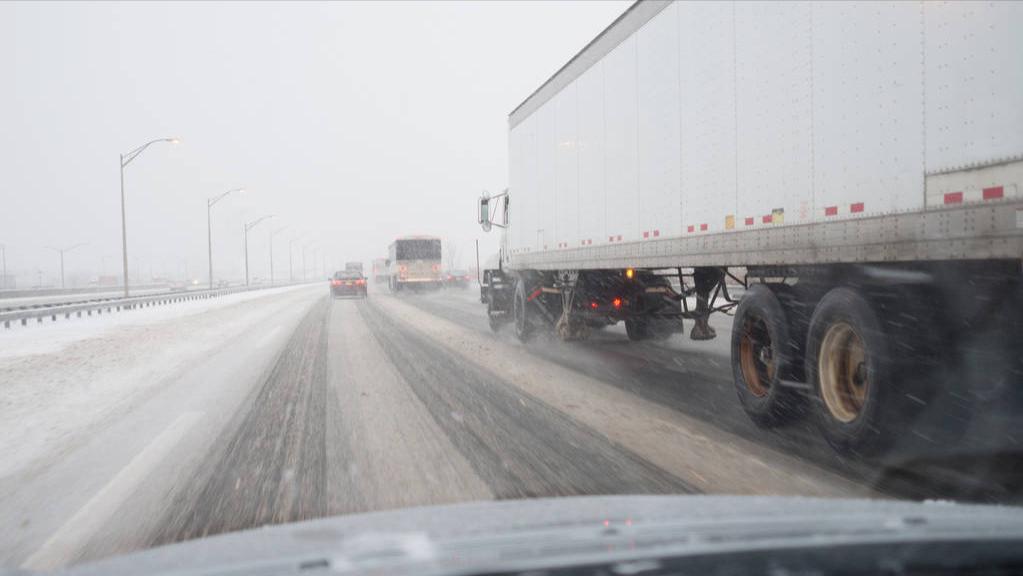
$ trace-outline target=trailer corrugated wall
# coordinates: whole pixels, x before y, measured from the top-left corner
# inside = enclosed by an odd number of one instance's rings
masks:
[[[516,110],[510,118],[510,233],[507,245],[511,256],[586,247],[774,227],[924,210],[933,206],[1019,197],[1019,165],[962,183],[948,173],[1023,156],[1023,3],[935,3],[754,2],[674,3],[646,2],[637,5]]]

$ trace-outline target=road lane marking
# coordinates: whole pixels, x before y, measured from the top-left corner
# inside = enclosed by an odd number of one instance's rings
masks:
[[[340,419],[350,439],[353,462],[358,468],[357,478],[343,478],[332,486],[355,481],[369,510],[492,499],[496,496],[437,423],[432,414],[395,367],[359,311],[356,303],[343,302],[333,305],[329,330],[331,393],[335,394],[344,416]]]
[[[524,347],[506,344],[495,338],[484,336],[391,296],[381,296],[371,302],[383,312],[471,362],[495,373],[506,383],[600,433],[613,443],[631,451],[657,466],[689,482],[700,490],[711,493],[825,496],[878,496],[868,488],[792,456],[758,444],[662,405],[534,355]]]
[[[161,462],[201,417],[202,412],[185,412],[180,415],[121,470],[65,523],[38,549],[22,563],[21,568],[29,570],[51,570],[64,565],[73,559],[77,552],[104,522],[108,520],[127,496],[144,480],[152,469]]]

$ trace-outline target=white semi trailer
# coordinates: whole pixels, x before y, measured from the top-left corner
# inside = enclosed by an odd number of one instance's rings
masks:
[[[485,271],[482,296],[495,331],[508,322],[522,340],[545,324],[565,338],[582,338],[593,328],[623,320],[631,339],[657,338],[681,331],[684,320],[693,322],[692,338],[715,337],[705,318],[713,312],[732,313],[731,360],[738,397],[748,415],[762,427],[782,424],[810,412],[832,447],[859,455],[882,448],[903,434],[955,434],[980,401],[1019,397],[1023,348],[1021,277],[1023,238],[1023,2],[790,2],[684,2],[637,1],[509,115],[509,189],[503,194],[479,199],[479,223],[504,228],[499,266]],[[728,284],[746,286],[741,300],[729,294]]]

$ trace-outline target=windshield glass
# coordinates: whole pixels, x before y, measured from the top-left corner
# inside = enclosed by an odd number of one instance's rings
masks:
[[[396,243],[396,260],[415,260],[419,259],[438,260],[441,258],[441,244],[440,240],[403,240]]]
[[[339,271],[334,274],[334,279],[355,279],[362,278],[362,274],[357,271]]]
[[[995,539],[1023,557],[1023,436],[1023,2],[652,0],[235,2],[9,2],[0,11],[0,574],[58,570],[123,559],[128,573],[179,574],[306,572],[472,574],[554,570],[599,557],[602,574],[654,574],[666,567],[651,550],[715,554],[822,546],[852,565],[926,574],[899,563],[861,560],[842,545],[951,541],[985,545]],[[824,573],[816,561],[803,567],[768,563],[750,573]]]

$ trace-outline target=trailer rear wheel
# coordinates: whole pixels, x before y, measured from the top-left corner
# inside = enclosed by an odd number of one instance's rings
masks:
[[[629,339],[633,341],[640,341],[649,338],[649,328],[645,320],[639,319],[626,319],[625,324],[626,332]]]
[[[895,419],[884,417],[891,407],[887,400],[893,396],[894,363],[889,350],[889,340],[879,316],[868,300],[851,288],[839,287],[828,292],[818,305],[811,320],[807,341],[806,374],[815,394],[815,420],[823,436],[835,449],[843,453],[868,454],[877,450],[892,436],[884,428],[895,424]]]
[[[527,299],[525,281],[520,278],[516,283],[515,294],[513,304],[513,312],[515,333],[517,338],[523,342],[527,341],[532,335],[533,329],[533,319],[529,309],[529,303]]]
[[[740,302],[733,323],[731,350],[734,381],[741,404],[749,417],[758,425],[764,427],[776,426],[790,420],[796,414],[800,399],[796,391],[781,384],[782,377],[791,373],[791,359],[789,355],[789,325],[784,311],[773,291],[763,284],[754,284]]]
[[[630,340],[638,341],[650,339],[665,340],[669,338],[675,333],[681,331],[681,321],[666,319],[627,319],[625,322],[626,332]]]
[[[493,304],[492,300],[493,296],[487,299],[487,314],[489,327],[495,333],[499,331],[504,322],[502,316],[497,315],[493,309]]]

